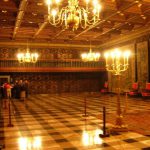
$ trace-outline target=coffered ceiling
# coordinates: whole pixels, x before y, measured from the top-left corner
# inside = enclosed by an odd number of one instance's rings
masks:
[[[11,42],[15,42],[19,43],[20,42],[25,43],[28,41],[39,44],[40,43],[49,43],[49,46],[59,45],[60,46],[68,44],[71,45],[77,45],[82,47],[84,45],[89,45],[89,41],[92,41],[92,44],[100,47],[108,42],[125,38],[128,39],[133,36],[138,34],[139,35],[150,33],[150,0],[99,0],[102,5],[102,10],[100,14],[100,19],[98,23],[92,26],[90,26],[85,29],[79,28],[75,31],[69,30],[70,29],[65,30],[61,28],[62,27],[57,28],[49,24],[48,20],[46,19],[47,13],[47,6],[44,0],[0,0],[0,43]],[[84,5],[84,0],[79,0],[79,5]],[[62,5],[64,4],[62,0]]]

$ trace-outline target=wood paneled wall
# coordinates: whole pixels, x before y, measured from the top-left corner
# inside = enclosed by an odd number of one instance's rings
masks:
[[[81,53],[86,52],[90,51],[89,50],[89,48],[85,48],[78,50],[80,49],[74,48],[36,48],[36,49],[31,47],[31,49],[29,46],[30,51],[33,52],[37,52],[39,55],[39,59],[46,60],[50,60],[57,59],[61,60],[62,59],[80,59],[80,57]],[[20,52],[26,52],[26,47],[10,48],[11,47],[6,48],[4,47],[0,47],[0,59],[6,59],[4,60],[11,59],[17,59],[17,54]],[[95,51],[94,49],[91,50]]]
[[[19,79],[25,80],[25,79],[29,80],[30,86],[30,93],[33,94],[42,94],[55,93],[74,92],[96,92],[100,91],[101,88],[103,88],[104,83],[107,79],[107,73],[105,72],[86,72],[82,73],[76,72],[66,72],[62,73],[0,73],[0,75],[10,75],[11,81],[12,82],[14,82],[16,80],[21,80]]]

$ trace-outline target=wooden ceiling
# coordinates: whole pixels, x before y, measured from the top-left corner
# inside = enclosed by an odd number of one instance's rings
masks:
[[[100,47],[101,45],[105,44],[109,41],[121,39],[123,37],[128,36],[128,38],[133,34],[137,33],[141,34],[150,32],[150,0],[99,0],[102,5],[102,10],[100,14],[100,21],[96,24],[85,29],[80,28],[75,31],[69,30],[62,30],[62,28],[57,28],[49,24],[45,17],[47,14],[47,7],[44,0],[0,0],[0,42],[22,42],[26,43],[28,41],[35,43],[49,43],[49,45],[60,45],[60,46],[68,44],[73,45],[81,45],[81,47],[84,45],[89,45],[89,41],[92,41],[92,44]],[[83,1],[79,0],[79,4],[83,3]]]

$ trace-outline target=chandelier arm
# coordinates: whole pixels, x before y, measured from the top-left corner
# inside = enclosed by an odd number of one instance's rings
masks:
[[[81,12],[81,26],[85,28],[90,25],[92,24],[92,22],[91,24],[88,18],[88,11],[87,11],[83,8],[80,9]],[[82,22],[84,22],[84,26],[82,25],[83,23]],[[82,16],[83,16],[83,17],[82,18]]]
[[[81,26],[81,28],[85,29],[86,27],[86,22],[83,18],[85,17],[81,15],[84,13],[82,13],[82,9],[79,8],[78,10],[79,14],[79,23]],[[84,20],[84,23],[82,23],[82,20]]]
[[[90,21],[88,18],[87,23],[88,26],[95,24],[100,20],[98,19],[99,20],[95,19],[96,20],[95,22],[93,17]]]
[[[115,68],[112,67],[112,65],[110,66],[111,65],[107,65],[106,68],[108,71],[114,72]]]
[[[88,14],[87,17],[86,22],[87,26],[89,26],[96,23],[100,20],[99,18],[99,14],[96,13],[96,15],[95,13],[91,19],[88,18],[89,15]],[[84,15],[84,12],[87,14],[89,13],[89,11],[83,8],[80,8]],[[84,19],[82,20],[85,20],[85,18],[83,16]]]
[[[66,13],[65,10],[66,12],[66,7],[63,7],[59,13],[58,14],[56,18],[55,16],[55,20],[51,14],[48,14],[48,19],[50,24],[54,26],[59,27],[63,24],[63,15],[64,17]],[[53,20],[53,21],[52,22],[52,20]]]
[[[81,20],[81,26],[82,28],[86,28],[88,26],[92,25],[94,23],[88,19],[88,11],[83,8],[79,9],[81,10],[81,17],[82,15]],[[84,26],[83,23],[82,22],[84,22]],[[90,22],[91,22],[91,23],[90,24]]]
[[[129,68],[127,67],[126,67],[121,70],[119,71],[121,72],[125,71]]]
[[[115,74],[115,75],[119,75],[120,73],[126,70],[127,70],[128,67],[128,63],[127,65],[125,64],[126,65],[118,64],[114,64],[112,65],[108,65],[106,66],[106,70]]]
[[[117,71],[113,70],[106,68],[107,71],[115,73]]]
[[[69,28],[68,27],[67,20],[67,10],[64,8],[66,7],[62,8],[62,9],[60,13],[59,18],[57,20],[57,25],[54,26],[59,27],[61,27],[64,21],[65,23],[65,29]]]
[[[80,26],[85,29],[86,27],[96,23],[99,21],[100,5],[96,3],[94,3],[93,9],[91,9],[89,8],[89,4],[87,1],[85,8],[82,6],[81,8],[79,5],[79,0],[68,0],[68,4],[67,6],[60,9],[59,10],[59,5],[58,3],[57,10],[58,8],[58,13],[54,10],[53,12],[52,7],[53,9],[52,5],[53,5],[52,3],[48,5],[48,19],[50,24],[56,27],[59,27],[63,25],[64,23],[65,28],[71,27],[73,30],[78,28]],[[52,9],[52,14],[51,14],[50,10],[51,11]]]
[[[122,64],[124,65],[121,64],[120,69],[121,67],[123,68],[119,70],[123,70],[124,71],[128,69],[128,64]]]

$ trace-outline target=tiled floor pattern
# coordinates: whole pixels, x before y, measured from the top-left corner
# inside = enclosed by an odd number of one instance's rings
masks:
[[[55,94],[47,95],[36,95],[32,96],[25,102],[16,100],[12,100],[12,104],[11,111],[13,113],[12,118],[12,123],[15,127],[6,127],[9,123],[8,114],[8,109],[1,109],[0,143],[4,145],[6,150],[85,150],[89,149],[94,150],[150,150],[150,135],[143,135],[138,133],[132,132],[126,132],[111,134],[110,137],[104,138],[99,138],[99,134],[102,133],[102,120],[98,119],[98,116],[102,114],[102,107],[106,105],[107,111],[107,115],[116,113],[116,96],[112,95],[101,95],[97,96],[85,94],[71,94],[53,95]],[[127,109],[127,113],[140,113],[144,111],[150,111],[150,101],[146,100],[131,98],[125,99],[125,96],[121,96],[121,100],[122,106],[125,102]],[[88,117],[84,117],[84,107],[85,101],[86,99]],[[111,124],[107,123],[107,126],[111,127]],[[124,109],[125,105],[121,107]]]

